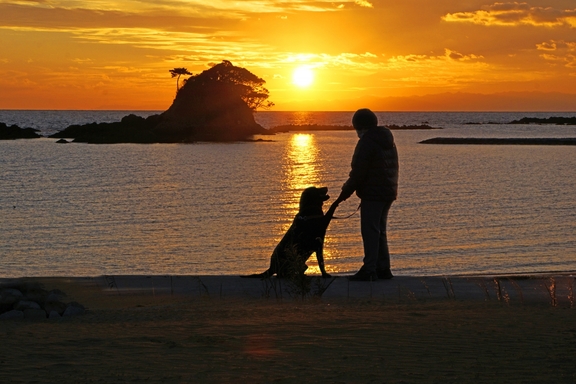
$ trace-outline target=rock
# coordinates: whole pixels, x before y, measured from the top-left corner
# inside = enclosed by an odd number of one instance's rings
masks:
[[[576,138],[473,138],[437,137],[418,142],[421,144],[456,144],[479,145],[571,145],[569,146],[576,145]]]
[[[44,303],[44,308],[47,313],[49,313],[53,311],[61,315],[66,311],[67,306],[66,304],[59,301],[48,301]]]
[[[61,317],[61,315],[56,311],[50,311],[48,317],[48,318],[52,320],[56,319],[60,319]]]
[[[62,301],[66,294],[58,289],[55,289],[49,292],[43,288],[41,284],[23,279],[0,286],[0,319],[20,319],[22,318],[34,320],[46,319],[47,317],[54,318],[58,318],[64,315],[69,316],[75,316],[85,313],[85,309],[81,304],[74,302],[66,304]]]
[[[0,291],[0,296],[7,295],[11,295],[17,297],[22,297],[24,296],[22,292],[20,290],[13,288],[5,288]]]
[[[39,130],[31,128],[20,128],[19,126],[15,125],[8,126],[4,123],[0,123],[0,140],[8,140],[21,139],[36,138],[43,137],[37,133]]]
[[[0,305],[7,305],[11,306],[23,298],[24,296],[20,290],[12,288],[6,288],[8,289],[3,289],[0,293]]]
[[[28,320],[42,320],[46,319],[47,315],[45,310],[41,309],[35,309],[29,308],[31,309],[26,309],[22,312],[24,313],[24,318]]]
[[[24,312],[22,311],[16,310],[13,310],[0,314],[0,320],[13,320],[24,319]]]
[[[17,310],[23,311],[27,309],[41,309],[41,306],[37,303],[33,301],[25,300],[21,300],[14,305],[14,309]]]
[[[552,116],[554,117],[542,118],[538,118],[524,117],[518,120],[513,120],[507,124],[543,124],[566,125],[576,125],[576,117],[562,117]]]
[[[12,310],[16,303],[24,298],[24,296],[20,290],[13,288],[5,288],[0,291],[0,314]]]
[[[45,301],[48,294],[45,290],[39,289],[34,289],[27,291],[25,294],[26,299],[30,301],[34,301],[38,303],[41,303]]]
[[[56,143],[65,144],[69,143],[67,140],[62,138],[63,139],[61,139],[57,141],[56,142]]]
[[[82,125],[72,125],[57,133],[50,136],[50,138],[73,138],[75,142],[98,143],[150,143],[169,142],[167,139],[156,135],[153,131],[158,115],[151,116],[145,119],[141,117],[133,115],[129,115],[123,118],[121,122],[105,123],[93,123]]]
[[[81,315],[85,313],[85,307],[80,304],[76,302],[71,302],[67,307],[62,316],[64,317]]]
[[[45,300],[48,302],[62,301],[65,296],[66,298],[66,294],[63,292],[57,289],[53,289],[55,290],[50,291],[47,296]]]

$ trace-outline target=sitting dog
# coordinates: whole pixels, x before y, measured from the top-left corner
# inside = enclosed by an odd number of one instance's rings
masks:
[[[269,269],[262,273],[241,276],[251,278],[267,278],[275,275],[280,278],[293,277],[304,273],[307,268],[306,262],[314,252],[323,278],[331,277],[325,270],[323,254],[323,245],[327,228],[340,201],[335,201],[324,215],[322,208],[323,202],[329,199],[328,187],[309,187],[302,192],[300,200],[299,210],[290,227],[272,253]]]

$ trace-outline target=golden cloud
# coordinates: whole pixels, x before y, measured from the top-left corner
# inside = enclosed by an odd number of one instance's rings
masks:
[[[536,45],[538,50],[545,51],[546,53],[539,54],[541,58],[553,64],[562,64],[568,68],[576,68],[576,55],[573,53],[576,52],[576,42],[568,42],[561,40],[557,41],[551,40],[551,41],[541,43]],[[553,54],[549,52],[554,52]]]
[[[154,13],[160,16],[174,15],[179,16],[192,16],[205,18],[220,17],[228,17],[238,19],[251,14],[304,12],[330,12],[342,9],[345,4],[353,4],[363,7],[374,8],[368,0],[343,0],[336,6],[332,0],[296,0],[292,1],[276,0],[249,0],[239,1],[215,0],[208,2],[204,0],[159,0],[155,1],[145,0],[141,1],[136,5],[130,1],[112,0],[103,0],[87,2],[82,0],[13,0],[2,2],[4,6],[21,6],[30,10],[35,9],[47,9],[56,10],[60,9],[71,10],[86,10],[108,12],[122,12],[143,14],[148,13]]]
[[[561,10],[550,7],[533,7],[526,3],[512,2],[498,3],[483,7],[483,9],[471,12],[463,12],[449,13],[441,18],[448,22],[463,22],[489,26],[510,26],[527,25],[549,27],[568,26],[576,29],[576,9],[568,10]]]
[[[552,40],[536,44],[537,50],[548,51],[564,50],[569,51],[576,51],[576,42],[570,42],[562,40]]]
[[[370,2],[363,0],[354,0],[354,3],[362,7],[373,8],[373,4],[370,3]]]

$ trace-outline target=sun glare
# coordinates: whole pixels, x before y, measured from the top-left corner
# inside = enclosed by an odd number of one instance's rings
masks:
[[[311,85],[314,79],[314,73],[310,67],[306,66],[300,66],[295,69],[293,73],[292,79],[294,84],[299,87],[305,88]]]

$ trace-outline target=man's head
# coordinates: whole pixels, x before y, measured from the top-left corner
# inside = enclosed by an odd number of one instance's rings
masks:
[[[373,128],[378,126],[378,118],[370,109],[364,108],[356,111],[353,116],[352,123],[360,138],[368,129]]]
[[[364,108],[356,111],[353,116],[352,121],[353,126],[357,130],[366,130],[378,126],[378,118],[370,109]]]

